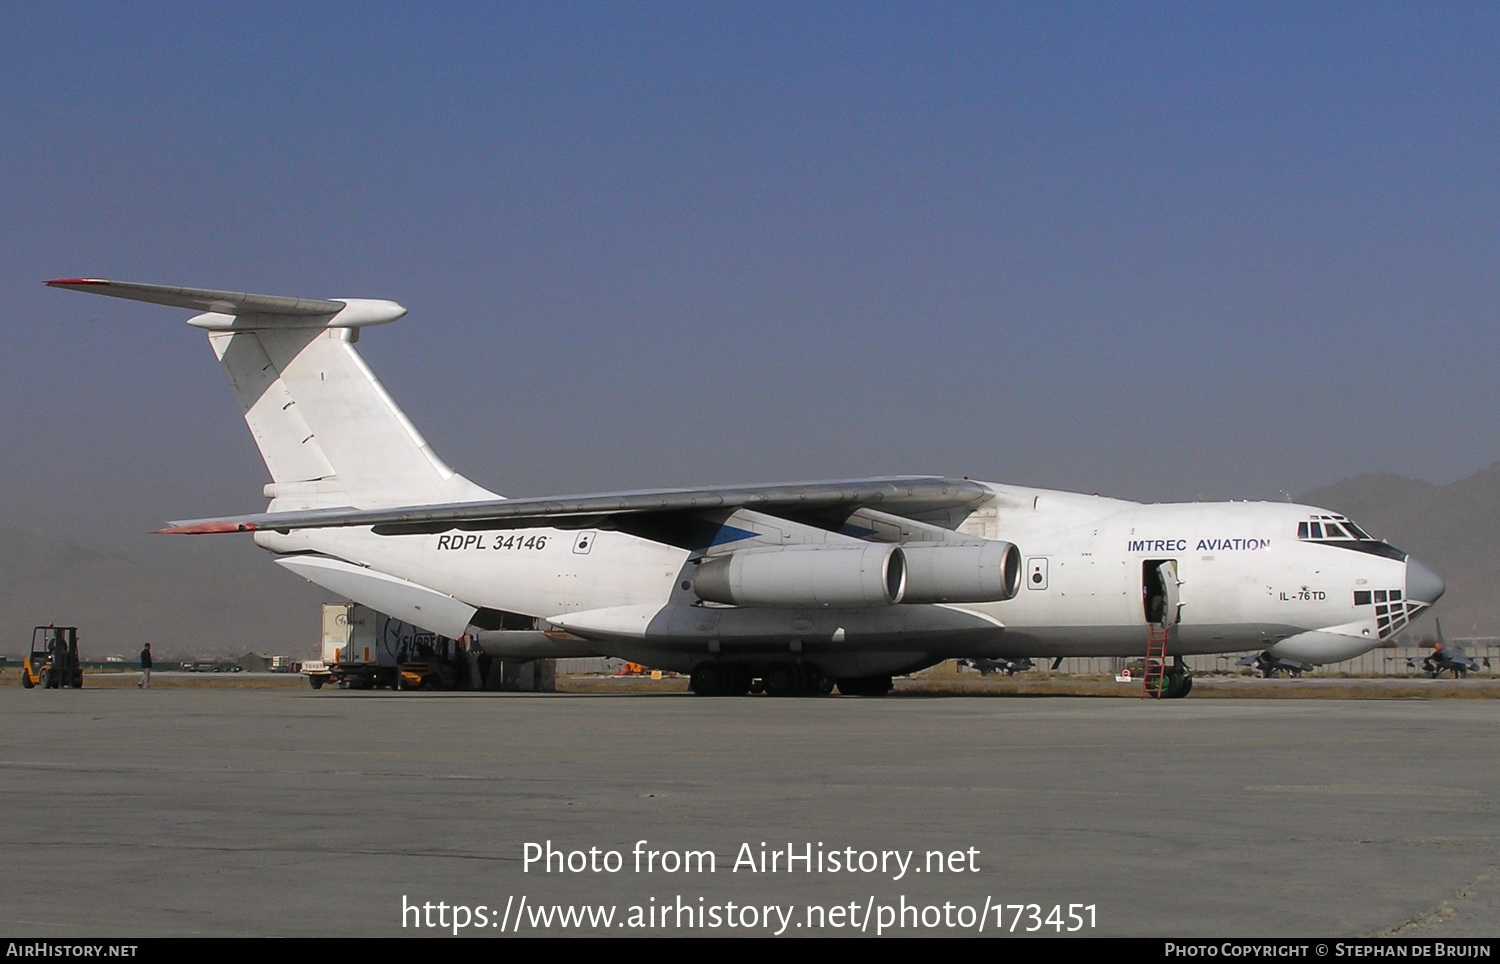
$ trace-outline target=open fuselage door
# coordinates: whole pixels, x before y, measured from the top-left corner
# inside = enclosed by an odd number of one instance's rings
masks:
[[[1148,640],[1143,679],[1142,696],[1178,698],[1186,695],[1191,688],[1191,678],[1187,673],[1179,655],[1174,658],[1174,664],[1168,668],[1168,644],[1172,629],[1180,620],[1182,601],[1180,593],[1181,581],[1178,575],[1177,559],[1155,559],[1142,562],[1142,594],[1145,620],[1148,626]]]
[[[1160,560],[1144,560],[1142,570],[1142,593],[1146,622],[1167,630],[1179,622],[1182,603],[1180,593],[1181,582],[1178,576],[1176,559]]]

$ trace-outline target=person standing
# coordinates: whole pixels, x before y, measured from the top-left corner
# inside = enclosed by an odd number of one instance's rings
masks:
[[[149,688],[151,672],[153,664],[150,644],[148,642],[140,653],[140,663],[142,671],[142,678],[138,683],[138,688]]]

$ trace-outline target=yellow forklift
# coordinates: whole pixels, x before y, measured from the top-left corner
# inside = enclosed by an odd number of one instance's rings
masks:
[[[83,688],[83,678],[77,643],[78,628],[49,626],[34,627],[31,650],[22,667],[22,684],[24,688]]]

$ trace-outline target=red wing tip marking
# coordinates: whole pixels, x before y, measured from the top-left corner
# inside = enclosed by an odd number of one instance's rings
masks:
[[[171,526],[153,531],[153,534],[215,534],[256,531],[258,527],[250,523],[224,522],[210,522],[190,525]]]
[[[102,286],[107,285],[111,282],[103,279],[79,279],[57,279],[44,282],[46,286],[70,286],[93,285]]]

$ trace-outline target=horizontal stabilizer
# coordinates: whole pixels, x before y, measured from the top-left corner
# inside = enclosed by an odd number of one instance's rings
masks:
[[[44,283],[51,287],[174,307],[198,310],[203,313],[190,321],[194,326],[211,330],[249,330],[259,328],[295,328],[312,327],[355,328],[395,321],[406,314],[406,309],[393,301],[366,299],[317,299],[93,279],[56,279]]]
[[[553,498],[524,498],[372,509],[323,508],[174,522],[160,534],[202,534],[253,531],[375,526],[384,534],[439,532],[454,528],[515,528],[620,514],[711,511],[742,508],[804,512],[878,505],[911,514],[978,504],[990,494],[987,488],[974,482],[933,477],[898,477],[861,480],[653,490]]]
[[[264,492],[271,500],[269,511],[301,511],[323,507],[365,507],[452,503],[497,497],[454,472],[436,454],[387,393],[355,347],[361,328],[396,321],[407,309],[392,301],[372,299],[315,299],[82,278],[47,281],[50,287],[202,311],[186,323],[205,330],[211,347],[227,378],[273,482]]]
[[[100,279],[59,279],[45,282],[47,286],[175,307],[234,315],[249,313],[313,316],[337,313],[345,307],[343,301],[337,301],[137,283],[119,282]]]

